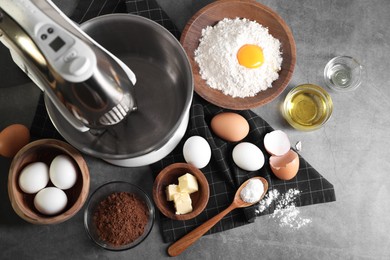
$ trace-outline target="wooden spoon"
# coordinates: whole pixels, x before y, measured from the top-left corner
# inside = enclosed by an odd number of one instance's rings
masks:
[[[242,200],[240,195],[241,191],[247,184],[250,180],[254,179],[258,179],[262,181],[264,187],[264,191],[259,200],[260,201],[264,196],[268,189],[268,183],[265,178],[259,177],[253,177],[242,184],[237,191],[234,197],[234,199],[230,206],[218,214],[187,234],[177,241],[171,245],[168,249],[168,254],[171,256],[177,256],[183,252],[187,248],[193,244],[201,237],[211,228],[217,223],[227,214],[233,210],[237,208],[241,208],[251,206],[259,201],[252,203],[248,203]]]

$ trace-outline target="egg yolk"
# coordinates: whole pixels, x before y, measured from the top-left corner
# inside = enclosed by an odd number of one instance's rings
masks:
[[[263,52],[262,48],[256,45],[249,44],[245,44],[239,49],[237,53],[237,57],[239,64],[247,68],[257,68],[261,66],[263,64],[264,60]]]

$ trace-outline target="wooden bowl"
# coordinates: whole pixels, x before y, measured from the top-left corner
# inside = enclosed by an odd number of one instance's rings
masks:
[[[264,105],[272,101],[282,93],[291,79],[294,70],[296,59],[296,48],[294,39],[291,31],[287,25],[281,17],[271,9],[253,0],[220,0],[212,3],[197,12],[190,20],[184,29],[180,40],[186,52],[191,64],[194,78],[195,90],[200,96],[211,103],[224,108],[238,110],[250,109]],[[239,17],[255,21],[268,28],[270,34],[281,42],[281,48],[283,61],[278,79],[272,83],[272,88],[259,92],[256,96],[243,98],[234,98],[208,86],[205,80],[202,79],[199,73],[199,67],[197,63],[194,59],[194,52],[198,47],[202,31],[206,26],[213,26],[224,18],[228,18],[233,19]]]
[[[205,208],[208,202],[209,198],[209,187],[208,182],[206,178],[202,172],[197,168],[189,164],[183,163],[176,163],[168,166],[161,171],[156,178],[154,182],[153,189],[153,198],[156,205],[159,210],[167,217],[176,220],[188,220],[193,218],[200,214]],[[189,173],[195,176],[198,182],[198,186],[199,190],[191,194],[190,195],[192,202],[193,211],[189,213],[180,215],[176,215],[173,201],[167,201],[166,192],[166,187],[171,184],[178,184],[178,178],[187,173]]]
[[[23,147],[14,157],[9,170],[8,187],[8,192],[11,203],[14,210],[21,218],[33,224],[56,224],[67,220],[76,214],[83,206],[88,196],[90,184],[89,170],[82,156],[75,148],[64,142],[53,139],[44,139],[32,142]],[[18,183],[19,177],[24,167],[33,162],[43,162],[50,166],[51,161],[59,154],[69,155],[72,158],[77,170],[77,180],[75,185],[69,189],[64,191],[69,199],[66,207],[61,213],[52,216],[41,214],[35,207],[33,202],[35,194],[27,194],[22,191]],[[48,186],[53,186],[50,180]]]

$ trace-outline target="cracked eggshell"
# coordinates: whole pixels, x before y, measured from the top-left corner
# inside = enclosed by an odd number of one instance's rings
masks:
[[[299,169],[299,157],[297,153],[290,149],[287,153],[281,156],[271,156],[269,160],[271,170],[276,176],[277,177],[282,180],[290,180],[295,177]]]
[[[287,134],[280,130],[275,130],[271,132],[266,134],[264,138],[264,144],[265,148],[269,154],[279,156],[281,156],[285,154],[290,150],[291,146],[289,138],[288,138]]]

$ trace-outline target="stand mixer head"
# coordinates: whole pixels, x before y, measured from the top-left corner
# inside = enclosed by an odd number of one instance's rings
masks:
[[[14,0],[0,2],[0,40],[10,51],[14,62],[40,87],[62,115],[73,127],[82,132],[92,129],[104,129],[112,125],[117,124],[127,117],[130,112],[136,109],[133,88],[136,82],[136,78],[133,72],[120,60],[97,43],[85,33],[67,17],[49,0]]]
[[[81,152],[119,166],[134,167],[149,165],[165,157],[178,145],[185,134],[188,126],[194,88],[192,70],[187,55],[180,43],[166,28],[151,20],[138,15],[126,14],[109,14],[96,17],[77,26],[48,0],[22,0],[8,1],[0,0],[0,39],[10,51],[14,61],[44,92],[44,99],[47,113],[54,126],[64,139]],[[137,87],[134,87],[136,80],[133,70],[137,76]],[[134,96],[138,101],[136,106]],[[136,109],[137,113],[130,113]]]

